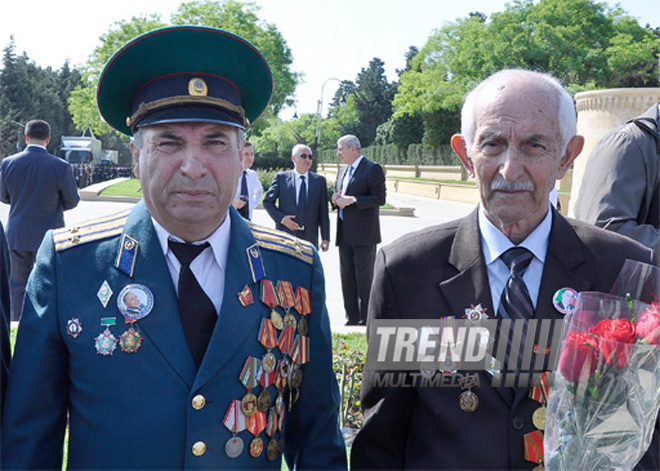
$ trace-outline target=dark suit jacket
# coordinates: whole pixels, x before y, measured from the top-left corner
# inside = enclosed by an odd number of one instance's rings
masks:
[[[346,190],[346,195],[356,196],[356,203],[346,207],[343,211],[343,220],[338,217],[337,222],[337,234],[336,245],[347,244],[352,246],[369,245],[375,245],[381,242],[381,237],[379,219],[379,207],[386,203],[386,188],[384,171],[380,165],[364,157],[353,174]],[[348,166],[343,166],[338,173],[335,192],[341,190],[344,176],[348,170]]]
[[[10,361],[10,307],[9,288],[8,283],[10,268],[10,262],[8,249],[2,224],[0,222],[0,418],[1,420],[8,372]]]
[[[8,244],[11,249],[16,250],[36,251],[47,230],[64,226],[63,211],[74,208],[79,203],[79,196],[72,170],[67,162],[50,154],[43,148],[36,146],[28,146],[24,151],[4,159],[0,167],[0,201],[10,205],[10,209],[6,231]]]
[[[321,240],[329,240],[330,222],[329,224],[327,187],[326,179],[322,176],[312,172],[308,172],[309,177],[307,206],[304,221],[305,231],[291,231],[280,222],[287,215],[295,215],[297,210],[295,184],[295,174],[293,170],[275,174],[274,179],[263,200],[263,206],[276,224],[276,228],[302,238],[312,243],[318,248],[318,241],[319,227],[321,232]]]
[[[298,401],[286,410],[282,430],[274,435],[283,446],[290,469],[346,468],[346,452],[338,425],[339,392],[333,371],[330,326],[325,304],[322,264],[310,244],[273,230],[251,226],[230,208],[231,227],[223,305],[201,367],[196,368],[182,329],[175,289],[147,207],[141,201],[128,213],[110,216],[90,224],[80,225],[74,240],[69,229],[48,233],[37,255],[37,263],[30,279],[8,386],[2,428],[2,469],[61,469],[63,435],[68,418],[70,435],[68,469],[281,469],[281,454],[272,462],[266,458],[265,448],[269,438],[263,430],[264,454],[254,459],[247,450],[253,435],[245,429],[237,433],[246,445],[239,457],[232,459],[225,454],[225,444],[233,435],[222,423],[233,400],[240,400],[247,393],[239,377],[248,357],[260,358],[267,352],[258,340],[261,321],[270,316],[271,309],[259,300],[259,282],[254,281],[248,254],[260,253],[269,279],[290,281],[294,287],[303,286],[309,289],[312,313],[306,316],[309,328],[309,361],[302,366],[303,378]],[[118,346],[112,355],[104,356],[95,351],[95,339],[104,331],[99,319],[115,317],[117,324],[108,328],[117,339],[127,329],[117,305],[117,295],[128,284],[141,284],[153,292],[153,311],[135,324],[143,339],[137,353],[125,353]],[[133,274],[116,268],[124,233],[137,241]],[[105,280],[114,293],[106,307],[98,300],[97,293]],[[83,331],[75,338],[67,334],[67,321],[78,318]],[[237,295],[247,287],[251,291],[253,302],[243,307]],[[203,456],[193,456],[192,446],[200,440],[208,446]],[[194,407],[196,397],[204,396],[206,405]],[[276,396],[275,385],[269,386],[272,402]],[[271,351],[281,360],[277,346]],[[251,389],[257,396],[263,387]]]
[[[469,414],[459,408],[460,387],[408,387],[388,388],[374,385],[374,371],[367,371],[362,386],[361,395],[366,420],[352,447],[351,469],[533,469],[535,464],[524,461],[523,435],[536,430],[530,418],[539,403],[529,398],[527,388],[498,388],[489,386],[491,379],[487,372],[478,372],[480,386],[472,389],[479,399],[478,410]],[[479,303],[487,309],[486,314],[494,318],[487,271],[483,258],[476,211],[464,219],[407,235],[379,251],[369,306],[369,319],[436,319],[454,315],[460,318],[466,308]],[[534,317],[540,319],[559,319],[563,317],[553,306],[553,295],[561,287],[571,287],[579,292],[592,290],[609,292],[625,259],[633,259],[653,263],[653,251],[629,239],[577,221],[568,220],[553,209],[553,222],[537,305]],[[659,469],[657,432],[643,463],[648,468]]]

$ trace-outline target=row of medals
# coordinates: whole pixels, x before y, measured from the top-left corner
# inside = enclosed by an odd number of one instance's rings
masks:
[[[299,388],[302,382],[302,369],[289,358],[283,355],[277,375],[286,378],[289,386],[288,395],[288,408],[290,412],[293,405],[299,399]],[[241,400],[241,411],[247,419],[258,411],[264,413],[269,412],[272,397],[265,386],[257,397],[249,390]],[[270,316],[270,321],[279,332],[286,326],[290,326],[302,336],[308,336],[308,322],[302,315],[298,321],[288,309],[283,318],[273,307]],[[245,446],[243,440],[234,432],[225,445],[225,453],[229,458],[236,458],[241,455]],[[279,453],[284,452],[284,437],[280,437],[279,443],[274,437],[274,432],[266,448],[266,455],[268,460],[272,461],[276,459]],[[261,366],[265,372],[272,373],[276,369],[278,362],[272,351],[268,350],[261,359]],[[259,457],[263,451],[263,439],[257,435],[250,441],[249,452],[252,457]],[[275,400],[274,410],[278,418],[284,413],[286,406],[283,391],[278,389],[278,394]],[[277,420],[278,424],[277,428],[281,433],[281,421]],[[256,402],[256,409],[253,407]]]

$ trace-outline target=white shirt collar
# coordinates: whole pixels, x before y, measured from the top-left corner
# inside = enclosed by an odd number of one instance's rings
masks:
[[[47,151],[47,148],[45,146],[38,144],[32,144],[32,143],[27,145],[26,149],[30,147],[35,147],[40,148]]]
[[[352,166],[354,170],[356,170],[361,161],[364,157],[362,154],[350,165]]]
[[[231,227],[231,218],[228,210],[224,221],[209,237],[203,240],[194,242],[200,244],[208,241],[213,251],[216,262],[222,271],[226,273]],[[184,242],[183,240],[171,234],[152,217],[152,221],[164,256],[167,257],[169,250],[168,240],[171,239],[178,242]]]
[[[496,260],[507,250],[515,246],[499,229],[490,222],[486,216],[482,205],[480,203],[479,208],[478,219],[479,229],[483,239],[484,256],[486,265],[490,264]],[[548,202],[548,210],[546,216],[527,238],[518,245],[524,247],[531,251],[537,259],[544,263],[547,251],[549,241],[549,237],[552,226],[552,212],[550,209],[550,202]]]
[[[307,178],[309,172],[305,172],[304,174],[299,173],[296,168],[293,169],[294,174],[297,179],[303,176]]]

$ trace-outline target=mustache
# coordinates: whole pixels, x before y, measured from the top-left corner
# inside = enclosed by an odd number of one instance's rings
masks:
[[[534,186],[532,182],[525,180],[517,180],[513,182],[510,182],[502,178],[498,178],[491,183],[490,189],[494,191],[498,190],[511,191],[534,191]]]

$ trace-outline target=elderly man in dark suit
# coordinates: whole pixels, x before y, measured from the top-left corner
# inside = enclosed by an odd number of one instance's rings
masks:
[[[365,325],[377,246],[381,241],[379,218],[379,207],[386,202],[386,189],[384,172],[381,166],[362,155],[360,141],[355,135],[345,135],[338,140],[337,154],[345,166],[341,168],[338,174],[335,191],[331,199],[334,206],[338,211],[336,244],[339,248],[341,282],[347,321],[347,325]]]
[[[319,229],[321,233],[321,249],[327,252],[329,245],[329,238],[330,226],[328,212],[328,200],[326,179],[322,176],[310,171],[313,157],[311,148],[301,143],[293,147],[291,158],[294,164],[294,169],[276,174],[271,185],[264,198],[263,205],[270,216],[276,223],[276,228],[311,242],[318,250]]]
[[[11,256],[10,290],[11,294],[11,321],[20,321],[26,284],[35,261],[36,252],[47,230],[64,226],[63,211],[76,207],[79,201],[78,192],[73,174],[68,163],[48,153],[46,147],[50,141],[50,126],[45,120],[32,120],[25,125],[25,139],[28,147],[23,151],[3,160],[0,169],[0,201],[10,205],[6,234]]]
[[[462,134],[453,136],[451,144],[471,176],[475,177],[480,193],[480,204],[472,214],[463,219],[409,234],[381,250],[376,265],[368,322],[380,319],[437,319],[477,310],[480,316],[495,318],[561,319],[563,315],[552,303],[559,289],[570,288],[579,291],[610,291],[626,258],[655,264],[653,251],[629,239],[562,216],[549,204],[548,195],[557,178],[562,178],[582,149],[583,137],[576,135],[576,116],[572,98],[553,77],[524,70],[504,70],[489,77],[467,96],[462,113]],[[455,387],[397,387],[375,383],[376,371],[367,371],[360,391],[366,420],[352,447],[352,469],[533,469],[539,465],[538,460],[526,461],[542,450],[530,448],[536,445],[529,437],[538,436],[545,423],[532,415],[542,406],[543,394],[531,394],[528,386],[496,386],[489,371],[477,371],[469,383],[462,382]],[[640,465],[658,470],[658,434]],[[523,275],[508,268],[513,253],[524,270]],[[469,391],[475,401],[461,401]],[[514,284],[520,296],[512,296]]]

